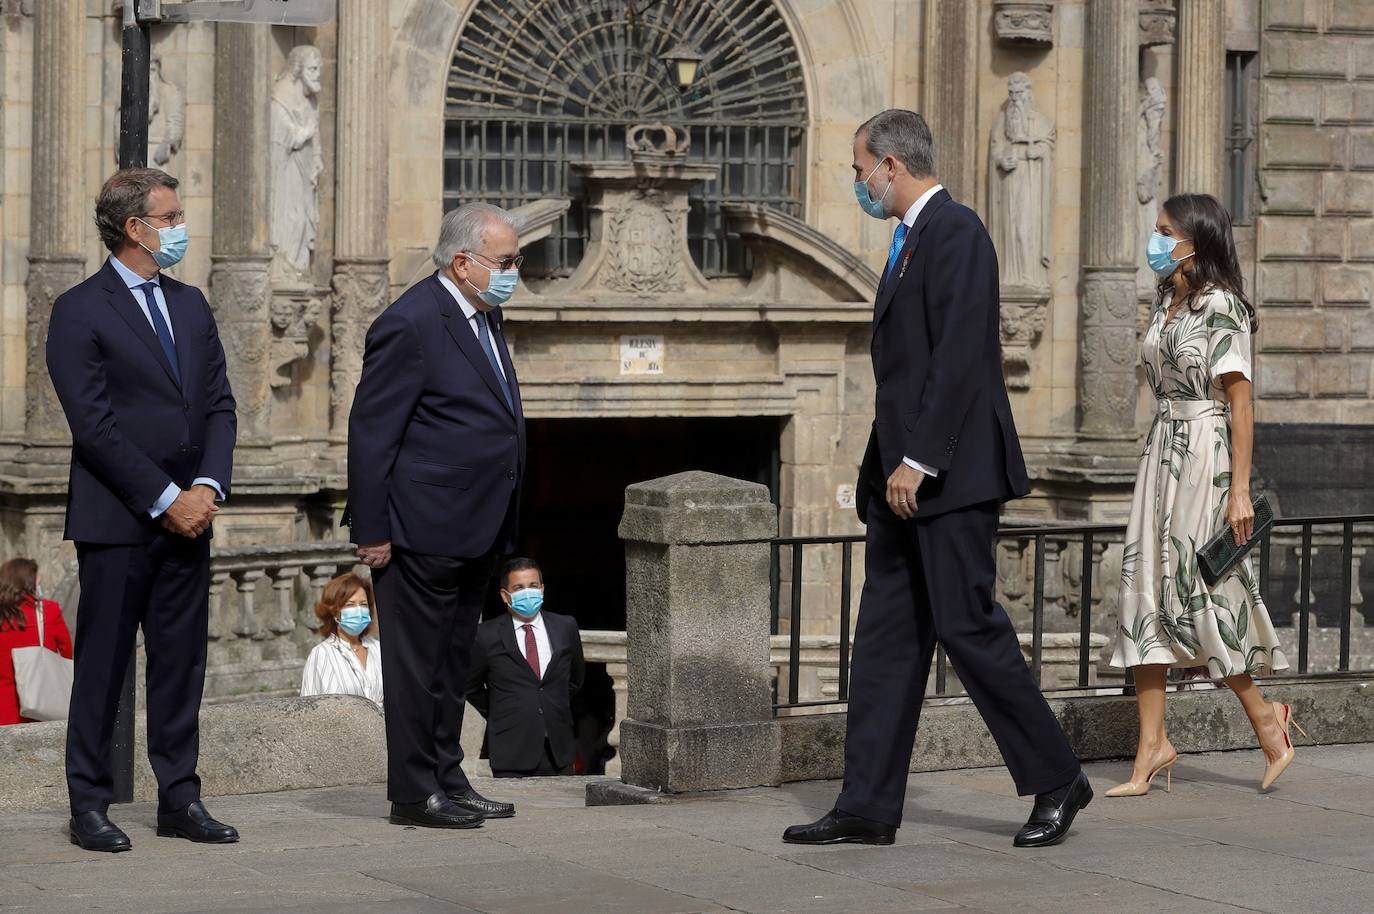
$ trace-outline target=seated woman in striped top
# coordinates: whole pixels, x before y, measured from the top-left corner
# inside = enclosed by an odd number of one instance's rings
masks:
[[[372,614],[374,602],[372,583],[350,572],[336,577],[325,586],[320,600],[314,608],[321,625],[319,631],[324,640],[312,649],[305,664],[301,689],[302,697],[326,694],[358,695],[383,706],[382,662],[380,644],[375,634],[376,622]]]

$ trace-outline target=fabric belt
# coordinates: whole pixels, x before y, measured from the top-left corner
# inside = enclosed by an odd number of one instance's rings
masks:
[[[1206,418],[1229,415],[1229,405],[1210,399],[1203,400],[1157,399],[1157,414],[1160,419],[1166,421],[1194,421]]]

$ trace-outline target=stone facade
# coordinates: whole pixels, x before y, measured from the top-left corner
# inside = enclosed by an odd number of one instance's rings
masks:
[[[1151,410],[1132,366],[1142,306],[1135,277],[1143,252],[1137,194],[1141,86],[1149,78],[1168,101],[1159,131],[1158,193],[1181,190],[1181,165],[1212,175],[1222,150],[1216,93],[1225,49],[1257,50],[1259,222],[1239,233],[1261,314],[1258,390],[1260,420],[1351,423],[1373,419],[1374,296],[1374,19],[1362,0],[1226,0],[1222,19],[1211,0],[1060,0],[1033,4],[995,0],[759,0],[796,57],[804,94],[795,215],[746,200],[721,206],[722,226],[740,239],[753,263],[751,275],[708,275],[681,248],[687,195],[713,178],[689,153],[680,175],[639,187],[618,150],[611,164],[585,164],[581,174],[595,215],[587,257],[616,256],[566,277],[527,282],[508,310],[508,334],[532,419],[764,416],[778,419],[777,494],[782,534],[857,533],[852,487],[872,416],[866,326],[891,227],[862,215],[851,196],[850,138],[866,116],[891,105],[926,111],[939,141],[937,169],[960,200],[988,214],[990,141],[1013,71],[1029,76],[1033,105],[1056,129],[1048,218],[1048,290],[1006,300],[1002,330],[1013,404],[1036,489],[1012,509],[1020,518],[1115,519],[1122,516],[1134,468],[1135,440]],[[366,326],[387,301],[426,273],[455,162],[446,156],[446,102],[456,46],[475,9],[495,0],[340,0],[338,23],[314,29],[158,25],[152,35],[163,78],[184,96],[184,138],[166,166],[181,178],[192,243],[177,277],[206,288],[225,331],[244,435],[233,499],[218,524],[217,543],[236,546],[334,539],[345,476],[342,444]],[[88,210],[112,160],[119,76],[119,32],[114,0],[59,0],[0,5],[0,513],[4,552],[70,558],[58,542],[65,471],[60,429],[37,355],[52,294],[98,265],[103,255]],[[271,270],[271,89],[295,46],[320,49],[318,225],[308,272],[285,281]],[[815,633],[830,631],[839,556],[816,556],[805,564],[802,587],[819,601]],[[546,237],[570,206],[566,198],[529,202],[525,241]],[[662,355],[654,371],[626,372],[621,338],[655,340]],[[638,258],[621,256],[638,238],[660,246]],[[1179,156],[1180,144],[1209,146],[1215,154]]]

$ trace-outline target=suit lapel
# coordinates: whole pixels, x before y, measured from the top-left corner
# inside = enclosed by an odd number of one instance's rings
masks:
[[[561,633],[550,617],[544,616],[544,623],[549,642],[549,650],[550,656],[545,667],[545,676],[553,669],[553,660],[564,647]]]
[[[503,407],[510,410],[491,364],[469,322],[451,293],[440,283],[437,272],[432,279],[432,291],[439,306],[445,329]]]
[[[504,646],[516,662],[531,675],[535,675],[533,670],[529,665],[527,658],[521,651],[516,642],[516,623],[509,615],[498,625]]]
[[[104,265],[105,277],[105,288],[108,294],[108,300],[115,312],[125,321],[166,373],[170,381],[180,389],[180,384],[157,339],[155,331],[136,299],[136,293],[127,287],[120,276],[108,262]]]
[[[892,300],[909,261],[918,246],[920,236],[932,219],[935,213],[952,199],[947,191],[942,189],[931,198],[922,209],[915,223],[908,234],[901,252],[889,275],[887,275],[879,289],[876,301],[873,322],[875,326],[880,322]]]

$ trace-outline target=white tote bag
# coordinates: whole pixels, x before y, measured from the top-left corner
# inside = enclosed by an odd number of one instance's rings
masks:
[[[38,721],[63,720],[68,718],[73,678],[73,661],[44,646],[44,611],[42,598],[35,598],[38,633],[38,646],[11,649],[20,716]]]

